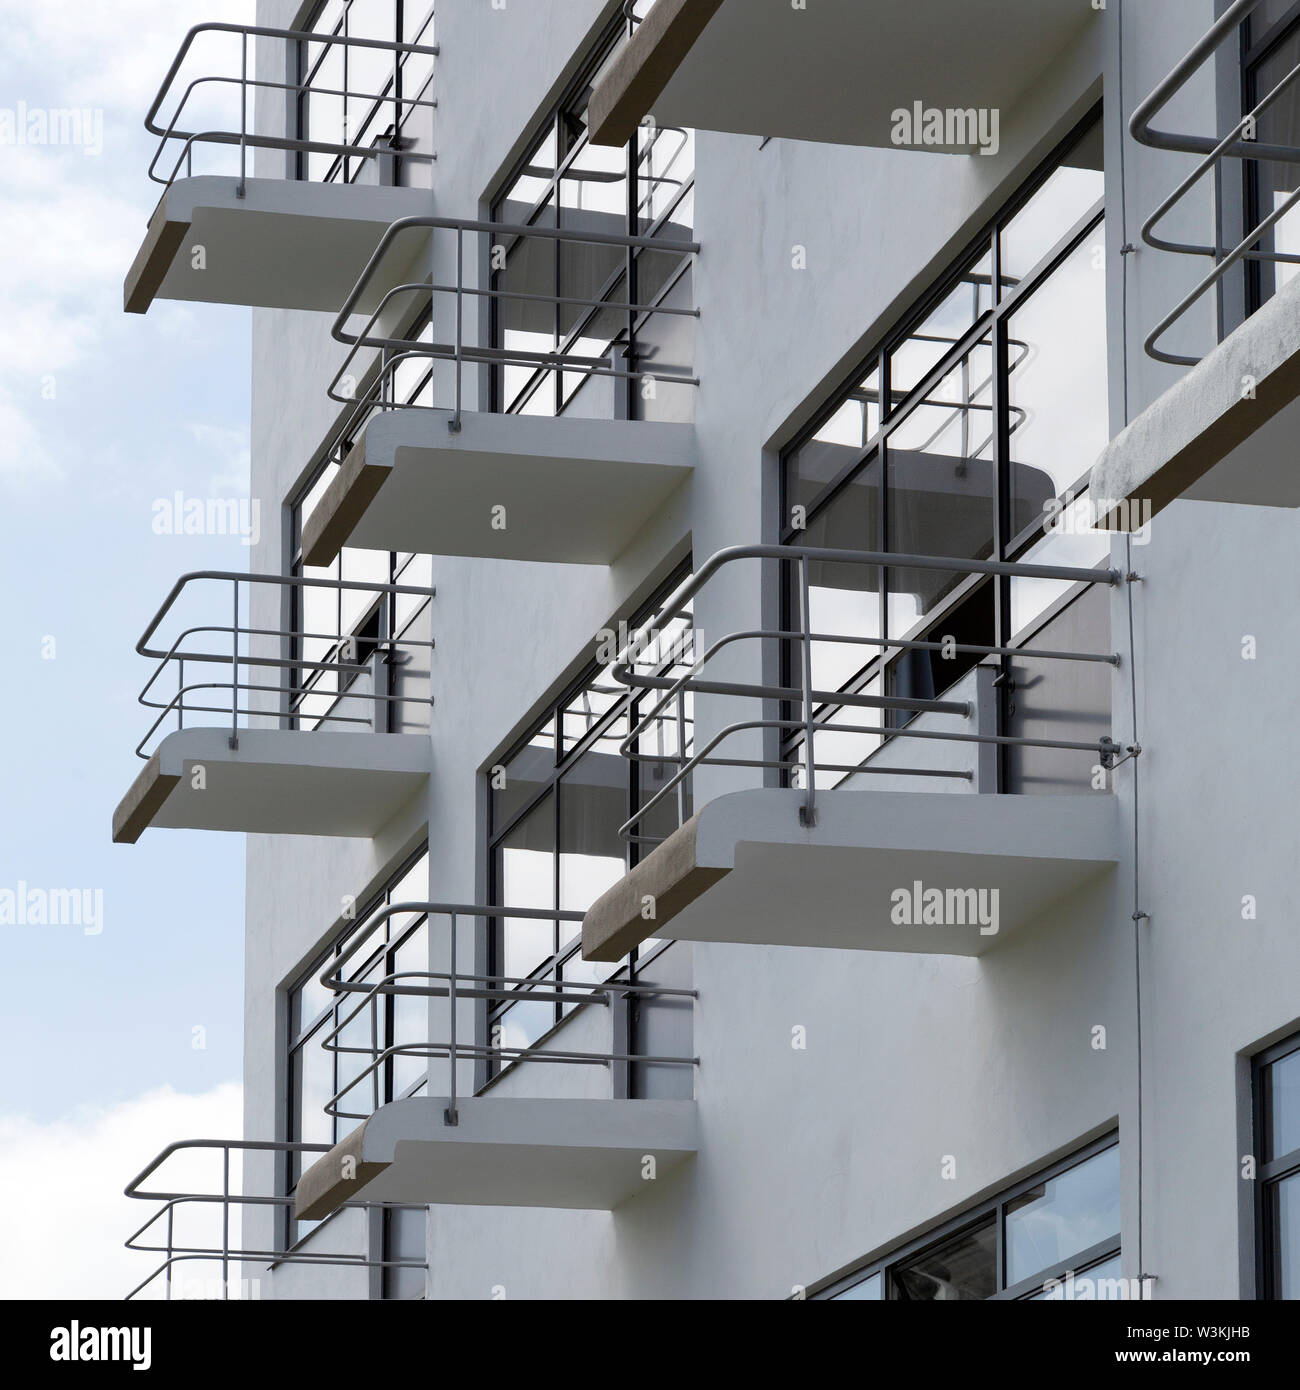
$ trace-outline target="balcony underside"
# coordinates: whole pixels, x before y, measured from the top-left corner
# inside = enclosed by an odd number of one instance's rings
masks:
[[[449,431],[450,412],[410,409],[374,415],[313,513],[304,531],[304,553],[310,565],[328,565],[343,546],[461,556],[608,565],[693,470],[696,444],[693,425],[466,413],[460,433]]]
[[[1292,280],[1142,413],[1109,444],[1091,473],[1090,489],[1101,522],[1117,530],[1131,530],[1177,499],[1292,507],[1300,506],[1300,471],[1293,447],[1300,425],[1300,281]]]
[[[244,198],[237,197],[237,179],[223,176],[204,176],[178,180],[166,192],[149,224],[145,240],[125,280],[125,311],[144,314],[156,298],[260,307],[336,311],[342,306],[388,226],[397,219],[430,212],[430,192],[421,189],[349,184],[324,184],[282,179],[248,179]],[[400,281],[426,239],[413,235],[395,242],[393,251],[372,281],[372,302],[358,306],[368,312],[381,294]]]
[[[197,728],[177,731],[166,737],[113,814],[113,840],[133,844],[148,827],[332,836],[373,837],[418,791],[430,774],[431,741],[424,735],[263,730],[240,730],[237,750],[229,748],[229,729]]]
[[[693,1101],[635,1100],[592,1100],[476,1097],[458,1102],[458,1125],[445,1124],[446,1098],[415,1098],[385,1105],[308,1169],[296,1185],[296,1218],[319,1221],[348,1201],[611,1210],[646,1189],[646,1158],[653,1155],[657,1177],[696,1153],[696,1107]]]
[[[643,939],[655,938],[962,955],[981,955],[1075,889],[1113,867],[1120,857],[1115,801],[1110,794],[1038,796],[858,791],[820,792],[814,829],[799,824],[803,792],[777,789],[740,792],[716,798],[593,905],[583,923],[583,956],[593,960],[618,960]],[[937,889],[944,893],[944,925],[928,920],[934,900],[924,894]],[[979,919],[979,909],[996,903],[996,922]],[[654,919],[644,918],[647,901],[654,904]]]
[[[915,108],[998,109],[1003,117],[1035,79],[1096,14],[1087,0],[1001,0],[993,5],[954,0],[902,3],[897,0],[821,0],[799,9],[786,0],[659,0],[593,93],[588,117],[596,144],[626,144],[643,118],[652,114],[656,125],[866,146],[891,146],[895,111]],[[967,151],[969,144],[929,146]]]

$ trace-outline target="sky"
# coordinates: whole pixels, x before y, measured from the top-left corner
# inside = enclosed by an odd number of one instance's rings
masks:
[[[121,1242],[148,1213],[120,1196],[123,1185],[171,1139],[238,1135],[242,1013],[243,838],[209,833],[149,830],[134,847],[111,844],[111,813],[142,765],[132,752],[152,721],[135,700],[152,667],[133,650],[145,625],[180,574],[201,568],[247,569],[249,552],[238,536],[157,534],[155,504],[181,493],[199,499],[247,497],[250,323],[244,308],[158,301],[144,318],[122,313],[122,285],[160,191],[145,173],[156,144],[143,128],[144,114],[187,28],[200,21],[251,19],[252,0],[60,0],[43,4],[0,2],[0,471],[0,565],[10,677],[5,688],[6,745],[0,760],[0,933],[10,982],[0,1009],[4,1085],[0,1092],[0,1178],[9,1197],[0,1209],[0,1296],[119,1297],[148,1272],[146,1257],[121,1251]],[[93,926],[22,924],[14,907],[22,888],[83,891]],[[55,109],[83,112],[78,143],[33,143],[33,114]]]

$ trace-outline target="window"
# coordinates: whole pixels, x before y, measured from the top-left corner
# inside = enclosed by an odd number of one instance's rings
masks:
[[[620,825],[657,795],[661,798],[636,829],[647,840],[666,838],[690,813],[688,780],[672,792],[665,790],[678,768],[680,730],[684,727],[686,755],[691,751],[689,695],[679,725],[675,705],[653,720],[638,741],[646,760],[624,758],[619,747],[662,696],[662,691],[630,691],[594,662],[562,699],[552,704],[500,765],[501,773],[490,778],[490,900],[506,907],[585,911],[603,892],[622,878],[649,844],[619,836]],[[580,953],[578,923],[506,918],[493,926],[493,973],[527,981],[598,980],[626,969],[633,977],[658,943],[644,943],[636,956],[620,966],[583,961]],[[530,1048],[576,1005],[529,1000],[526,984],[491,1005],[489,1024],[503,1046]],[[691,626],[684,619],[660,628],[656,615],[665,597],[687,577],[682,571],[629,626],[628,633],[652,638],[638,660],[638,670],[678,676],[686,669],[675,659],[686,655]]]
[[[1120,1170],[1118,1141],[1111,1135],[954,1220],[941,1229],[824,1287],[813,1296],[824,1300],[963,1301],[997,1299],[1034,1300],[1138,1297],[1138,1291],[1120,1278]]]
[[[343,711],[347,717],[369,720],[369,725],[333,722],[334,728],[416,733],[427,728],[427,707],[412,702],[429,694],[430,672],[428,643],[431,635],[431,600],[410,594],[376,595],[357,590],[305,587],[293,590],[293,630],[298,634],[294,656],[304,661],[353,665],[370,663],[371,671],[364,676],[328,669],[301,668],[294,671],[290,712],[299,728],[319,728],[324,714],[338,720],[340,703],[347,696],[357,703],[356,711]],[[328,567],[305,565],[302,550],[304,526],[335,476],[361,425],[355,418],[349,422],[312,478],[300,491],[291,513],[291,575],[353,582],[431,587],[432,559],[426,555],[344,548]],[[415,368],[395,383],[404,399],[418,403],[430,392],[427,363]],[[418,337],[427,331],[427,317],[411,331]],[[381,697],[366,702],[366,694]]]
[[[1105,303],[1102,132],[1099,114],[1074,133],[897,330],[885,339],[783,457],[782,540],[797,546],[1092,567],[1110,556],[1109,536],[1091,529],[1085,491],[1088,472],[1109,439]],[[1073,586],[1052,581],[991,579],[917,568],[820,563],[811,567],[810,623],[817,634],[887,640],[941,640],[974,646],[1024,645],[1059,610]],[[865,656],[861,644],[813,643],[813,688],[922,699],[938,696],[982,658],[968,653],[953,658],[916,650]],[[858,764],[879,746],[879,735],[833,732],[819,739],[819,762]],[[793,564],[786,592],[787,619],[797,611]],[[793,735],[785,755],[796,762],[801,736]],[[786,684],[799,684],[798,664],[792,661]],[[854,774],[826,772],[827,786]],[[1004,692],[1004,724],[1012,713]]]
[[[1300,6],[1293,0],[1267,0],[1247,19],[1242,47],[1243,113],[1252,110],[1300,63]],[[1259,243],[1260,252],[1294,259],[1290,261],[1253,260],[1250,264],[1247,285],[1247,311],[1256,309],[1294,276],[1300,256],[1300,208],[1292,208]],[[1244,162],[1247,230],[1253,230],[1299,188],[1295,164],[1262,160]],[[1264,144],[1300,146],[1300,88],[1294,82],[1259,119],[1255,137]]]
[[[299,138],[320,143],[401,150],[406,123],[423,108],[412,108],[406,103],[427,98],[433,63],[431,56],[336,43],[303,41],[299,46],[299,83],[309,88],[298,96],[297,118]],[[429,0],[323,0],[306,29],[322,35],[433,45],[433,6]],[[298,177],[322,182],[399,182],[398,161],[322,152],[300,154]]]
[[[587,67],[544,124],[504,190],[493,202],[493,219],[501,223],[681,241],[693,240],[694,132],[645,124],[625,150],[589,144],[585,114],[590,93],[628,34],[629,19],[615,20]],[[639,316],[625,306],[636,304],[688,308],[693,303],[690,260],[680,254],[520,238],[506,248],[505,264],[493,271],[493,289],[600,302],[598,307],[510,300],[494,301],[493,345],[526,352],[566,352],[609,360],[618,370],[651,371],[658,364],[687,369],[691,359],[691,318],[662,314]],[[507,364],[495,372],[493,409],[527,414],[689,419],[691,388],[658,379],[650,396],[643,382]]]
[[[419,995],[378,995],[372,1004],[360,992],[330,992],[319,982],[327,967],[344,956],[342,978],[350,983],[373,983],[390,973],[430,969],[428,918],[408,913],[373,922],[380,910],[398,902],[428,902],[428,851],[422,851],[398,871],[387,885],[304,973],[288,994],[288,1046],[287,1130],[290,1141],[335,1144],[384,1103],[423,1092],[429,1063],[422,1057],[397,1055],[373,1067],[374,1049],[426,1041],[428,1029],[425,1001]],[[297,1158],[288,1178],[291,1193],[303,1168],[313,1160]],[[312,1223],[291,1223],[290,1241],[299,1239],[312,1228]],[[328,1114],[327,1104],[340,1113]]]
[[[1253,1089],[1258,1177],[1257,1223],[1259,1252],[1258,1295],[1265,1300],[1300,1300],[1300,1034],[1256,1057],[1253,1070]]]

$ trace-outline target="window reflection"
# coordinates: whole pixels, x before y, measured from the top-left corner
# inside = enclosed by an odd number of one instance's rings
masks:
[[[1008,1284],[1015,1284],[1119,1234],[1120,1219],[1120,1172],[1118,1147],[1113,1147],[1008,1202],[1006,1217],[1006,1252]]]
[[[893,1273],[896,1298],[908,1301],[967,1301],[988,1299],[998,1290],[996,1222],[991,1218],[976,1227],[950,1239],[896,1267]]]

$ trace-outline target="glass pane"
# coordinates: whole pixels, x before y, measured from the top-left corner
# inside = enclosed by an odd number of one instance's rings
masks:
[[[1274,1232],[1274,1286],[1277,1297],[1283,1300],[1300,1300],[1300,1173],[1279,1181],[1274,1190],[1276,1221]]]
[[[991,1216],[979,1226],[939,1244],[901,1264],[892,1271],[894,1293],[898,1299],[914,1301],[967,1301],[988,1299],[997,1291],[996,1228]]]
[[[1002,280],[1004,290],[1013,287],[1055,246],[1103,196],[1102,126],[1099,122],[1068,153],[1062,163],[1001,231]]]
[[[555,828],[553,795],[549,795],[510,832],[498,849],[498,880],[502,906],[554,909]],[[556,947],[554,921],[529,919],[506,919],[503,924],[504,940],[504,974],[520,979],[530,974],[554,954]]]
[[[787,526],[795,524],[794,506],[802,506],[805,519],[825,488],[860,456],[880,425],[879,366],[875,367],[848,392],[844,401],[812,437],[786,459],[786,498],[789,511],[782,521]],[[878,548],[878,532],[872,528],[869,548]]]
[[[1105,275],[1094,258],[1094,245],[1101,245],[1101,229],[1073,252],[1009,320],[1008,333],[1012,535],[1041,518],[1046,504],[1075,485],[1092,467],[1109,439],[1105,294]]]
[[[560,906],[566,910],[585,911],[598,897],[622,878],[625,872],[625,843],[617,832],[627,817],[629,762],[616,752],[592,749],[565,772],[560,788]],[[579,932],[580,923],[566,923],[561,925],[561,942],[566,942]]]
[[[1268,1067],[1265,1076],[1266,1139],[1264,1161],[1270,1161],[1300,1149],[1300,1050],[1278,1060]]]
[[[1129,1297],[1128,1286],[1121,1276],[1121,1258],[1118,1254],[1074,1276],[1072,1285],[1068,1280],[1053,1280],[1051,1289],[1046,1287],[1024,1297],[1023,1301],[1065,1301],[1068,1293],[1075,1301],[1081,1298],[1102,1301],[1122,1300]]]
[[[991,306],[991,257],[987,255],[966,274],[891,355],[891,406],[896,404],[924,378],[964,336]]]
[[[334,1123],[323,1109],[334,1091],[333,1080],[332,1054],[325,1052],[318,1043],[332,1025],[326,1023],[295,1053],[296,1071],[296,1139],[312,1143],[333,1143],[335,1139]]]
[[[1006,1253],[1008,1285],[1015,1284],[1039,1272],[1058,1267],[1078,1253],[1118,1235],[1120,1218],[1120,1167],[1118,1146],[1113,1146],[1009,1202],[1006,1209]]]
[[[1110,556],[1112,534],[1093,528],[1090,498],[1086,493],[1066,506],[1051,520],[1049,533],[1016,558],[1025,564],[1058,565],[1076,568],[1091,568],[1104,564]],[[1010,580],[1012,638],[1025,633],[1049,607],[1074,586],[1071,581],[1018,577]]]
[[[889,550],[919,555],[982,559],[991,557],[994,538],[995,491],[993,474],[992,373],[992,342],[986,337],[947,372],[926,397],[918,401],[891,435],[887,451]],[[888,633],[893,636],[907,631],[965,578],[964,574],[891,567],[889,578]]]
[[[418,1047],[428,1041],[429,1023],[429,1001],[425,996],[395,994],[391,999],[392,1027],[391,1045]],[[393,975],[412,975],[412,978],[397,980],[396,984],[411,987],[426,986],[433,982],[419,977],[430,970],[428,925],[426,921],[393,952],[392,971]],[[430,1063],[424,1056],[394,1055],[392,1066],[392,1098],[398,1098],[426,1074]]]
[[[882,1273],[878,1272],[832,1296],[834,1301],[878,1301],[884,1298],[884,1282]]]
[[[543,729],[533,734],[528,743],[506,763],[499,774],[494,775],[492,785],[491,821],[494,833],[509,823],[517,813],[535,797],[549,781],[556,764],[554,722],[550,721]]]
[[[1261,160],[1251,165],[1255,188],[1254,222],[1256,226],[1286,202],[1299,186],[1296,165]],[[1263,143],[1295,146],[1300,140],[1300,89],[1294,81],[1258,120],[1257,139]],[[1265,97],[1300,61],[1300,30],[1283,41],[1252,73],[1252,106]],[[1258,244],[1260,252],[1288,255],[1300,254],[1300,209],[1291,208]],[[1261,261],[1258,267],[1259,300],[1267,299],[1295,276],[1298,265]]]

